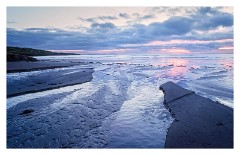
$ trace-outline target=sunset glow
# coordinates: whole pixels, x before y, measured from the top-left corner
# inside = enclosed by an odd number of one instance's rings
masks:
[[[235,49],[231,46],[227,46],[223,47],[220,47],[219,50],[231,50]]]
[[[218,43],[233,42],[233,39],[222,39],[220,40],[178,40],[162,41],[155,41],[145,44],[142,45],[147,46],[154,46],[167,45],[182,44],[203,44],[214,43]]]
[[[161,51],[168,53],[182,54],[191,53],[189,50],[183,49],[172,48],[170,49],[161,49]]]

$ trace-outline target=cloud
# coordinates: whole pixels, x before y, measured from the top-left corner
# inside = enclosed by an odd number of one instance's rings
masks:
[[[223,46],[225,47],[220,47],[217,49],[222,50],[233,50],[234,49],[233,46]]]
[[[143,15],[143,16],[137,13],[133,13],[132,15],[136,18],[129,20],[131,21],[126,22],[132,24],[132,23],[137,24],[135,23],[140,23],[146,20],[154,19],[156,16],[153,14],[149,14]]]
[[[46,32],[44,33],[52,32],[56,32],[60,33],[61,32],[65,32],[63,30],[55,28],[26,28],[25,31],[34,32],[43,32],[41,33]]]
[[[152,14],[158,14],[170,16],[187,16],[192,14],[195,13],[198,8],[196,7],[152,7],[154,8],[149,8],[147,11]]]
[[[142,20],[155,18],[155,15],[153,14],[147,14],[149,15],[145,15],[139,18],[141,19],[138,20]]]
[[[192,15],[192,19],[196,19],[192,21],[195,23],[196,26],[194,27],[199,30],[205,30],[214,29],[221,26],[224,27],[229,27],[233,25],[233,16],[232,14],[219,11],[219,10],[208,7],[202,7],[198,9],[196,13]]]
[[[219,12],[217,11],[219,10],[213,9],[210,7],[199,7],[197,10],[198,13],[203,15],[210,14],[214,14]]]
[[[7,24],[16,24],[18,22],[14,21],[7,21]]]
[[[217,44],[218,43],[232,43],[233,41],[233,39],[221,39],[219,40],[177,40],[161,41],[153,41],[146,44],[142,44],[142,46],[157,46],[172,45],[187,44],[206,44],[204,45],[213,43]],[[132,45],[128,45],[129,48]]]
[[[102,33],[113,32],[114,29],[116,29],[115,25],[112,23],[107,22],[105,23],[92,23],[89,30],[87,31],[92,33],[94,32],[97,33]]]
[[[109,29],[115,28],[114,24],[110,23],[93,23],[92,25],[91,23],[91,28],[102,28],[100,29],[111,28]]]
[[[141,14],[134,12],[136,13],[132,13],[132,16],[137,17],[141,16],[139,15]]]
[[[96,18],[85,18],[87,19],[79,17],[76,19],[78,19],[84,22],[88,22],[93,23],[91,22],[96,22]]]
[[[191,31],[192,26],[191,23],[192,21],[189,19],[185,17],[173,17],[161,23],[153,23],[149,25],[149,29],[151,29],[152,33],[157,34],[155,35],[160,35],[164,36],[169,35],[182,35],[188,33],[190,31]]]
[[[175,53],[181,54],[192,53],[188,50],[184,49],[179,48],[181,49],[177,48],[172,48],[168,49],[161,49],[161,51],[168,53],[174,53],[177,54]]]
[[[189,9],[185,9],[189,15],[185,16],[173,16],[162,22],[153,22],[147,25],[139,23],[133,23],[125,26],[119,27],[114,24],[115,16],[100,16],[92,18],[82,19],[91,23],[89,27],[84,27],[84,31],[70,31],[53,28],[28,28],[23,30],[7,29],[7,46],[15,46],[36,48],[58,50],[73,50],[96,51],[103,51],[107,52],[112,51],[142,52],[143,53],[150,50],[170,49],[174,47],[188,51],[194,52],[205,51],[220,50],[224,47],[233,47],[233,15],[230,13],[219,11],[220,10],[206,7],[201,8]],[[141,16],[140,14],[130,15],[126,13],[119,13],[118,18],[124,18],[129,20],[133,18],[145,20],[157,18],[152,14],[148,14]]]
[[[192,25],[194,29],[203,30],[207,30],[216,28],[220,26],[226,27],[234,25],[233,24],[233,17],[232,13],[229,13],[231,9],[226,7],[213,7],[215,8],[209,7],[153,7],[155,8],[151,8],[147,11],[153,14],[166,14],[169,16],[177,16],[186,17],[190,19],[191,19]]]
[[[115,16],[96,16],[98,17],[88,18],[84,18],[80,17],[76,18],[84,22],[88,22],[91,23],[100,21],[113,20],[119,19]]]
[[[119,16],[125,19],[129,19],[130,17],[131,16],[126,13],[119,13]]]
[[[118,18],[114,16],[100,16],[96,18],[99,18],[97,19],[104,20],[116,20]]]

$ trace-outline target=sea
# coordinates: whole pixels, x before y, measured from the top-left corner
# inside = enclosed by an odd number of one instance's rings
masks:
[[[142,55],[135,54],[129,55],[81,55],[57,56],[53,56],[35,57],[41,60],[50,60],[72,61],[76,60],[84,62],[92,62],[96,63],[99,62],[103,64],[125,64],[130,66],[133,65],[137,65],[146,67],[149,66],[154,69],[158,68],[160,72],[156,72],[154,76],[157,79],[161,81],[170,80],[180,85],[185,88],[190,89],[203,96],[210,98],[228,106],[233,108],[233,71],[234,67],[233,58],[233,54],[206,54],[198,53],[196,54],[189,54],[157,55]],[[145,72],[143,68],[143,72]]]

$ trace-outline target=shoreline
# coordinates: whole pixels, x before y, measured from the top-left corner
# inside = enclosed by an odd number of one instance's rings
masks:
[[[51,69],[67,67],[73,66],[78,64],[70,62],[68,62],[48,61],[50,60],[39,60],[35,62],[18,61],[12,62],[7,62],[7,73],[25,72],[35,71],[40,70]]]
[[[50,69],[62,68],[67,67],[71,67],[69,66],[54,66],[50,67],[42,67],[38,68],[26,69],[18,69],[14,70],[16,69],[8,70],[7,69],[7,73],[14,73],[27,72],[36,71]]]

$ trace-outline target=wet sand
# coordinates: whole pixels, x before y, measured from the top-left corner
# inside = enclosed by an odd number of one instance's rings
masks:
[[[14,74],[9,75],[13,78],[18,79],[13,83],[8,83],[7,90],[7,97],[12,97],[25,94],[54,89],[62,87],[74,85],[83,83],[91,81],[93,77],[92,78],[92,73],[94,72],[93,68],[87,68],[79,66],[80,65],[73,67],[75,63],[68,62],[64,63],[60,63],[53,61],[39,61],[37,62],[8,62],[8,72],[21,72],[18,76],[14,76]],[[23,79],[21,78],[21,74],[24,75],[28,75]],[[69,68],[64,68],[64,67],[68,67]],[[29,71],[33,71],[34,72],[29,72]],[[38,71],[41,70],[43,71]]]
[[[69,91],[60,91],[56,93],[49,93],[49,94],[27,100],[13,106],[7,109],[7,148],[103,148],[108,142],[107,136],[110,124],[115,117],[115,112],[119,111],[119,110],[126,99],[126,94],[128,83],[127,77],[123,76],[114,77],[105,73],[101,69],[96,77],[100,77],[94,82],[86,82],[82,84],[73,86],[68,88],[64,87],[59,89],[65,89]],[[109,77],[119,84],[119,89],[122,92],[117,93],[116,87],[109,78],[105,79],[102,74],[106,77]],[[74,66],[73,70],[69,69],[66,75],[70,76],[73,71],[77,71],[82,67],[80,66]],[[100,85],[96,85],[96,82],[100,82]],[[113,73],[120,75],[120,73]],[[106,80],[101,82],[100,80]]]
[[[71,61],[63,62],[57,61],[39,60],[41,61],[33,62],[20,61],[16,62],[7,62],[7,73],[21,72],[25,72],[39,70],[50,69],[66,67],[77,65],[76,63],[83,63],[81,62],[69,62]]]
[[[24,70],[21,74],[29,74],[26,79],[8,83],[8,97],[13,96],[63,87],[83,83],[80,89],[75,88],[68,92],[55,94],[25,101],[18,104],[12,107],[7,110],[7,117],[8,121],[7,128],[7,148],[40,148],[44,147],[49,148],[63,148],[67,147],[81,148],[92,147],[97,148],[102,147],[106,147],[108,142],[106,137],[108,136],[109,124],[115,116],[115,112],[119,111],[122,105],[127,99],[128,82],[134,77],[124,75],[125,68],[119,71],[119,66],[116,65],[117,71],[113,70],[110,72],[103,68],[97,69],[94,74],[97,72],[98,81],[105,80],[99,89],[95,93],[96,83],[91,84],[93,73],[93,68],[81,65],[85,63],[71,61],[61,62],[55,61],[21,62],[8,64],[8,72],[20,72]],[[168,148],[233,148],[233,109],[197,95],[193,92],[182,88],[172,83],[168,83],[161,86],[161,88],[164,92],[165,105],[170,111],[175,119],[168,131],[165,147]],[[138,79],[141,77],[146,80],[151,80],[150,76],[144,75],[142,67],[139,72],[135,66],[131,75]],[[116,95],[116,87],[121,93]],[[89,92],[94,91],[92,95],[88,96]],[[115,84],[110,82],[120,82]],[[50,68],[58,68],[53,70]],[[37,74],[38,70],[41,74]]]
[[[207,98],[202,97],[196,94],[192,91],[187,90],[177,85],[172,82],[168,82],[160,86],[160,89],[165,93],[164,100],[165,105],[173,115],[175,119],[168,130],[165,146],[167,148],[233,148],[233,109],[226,106],[213,101]]]

